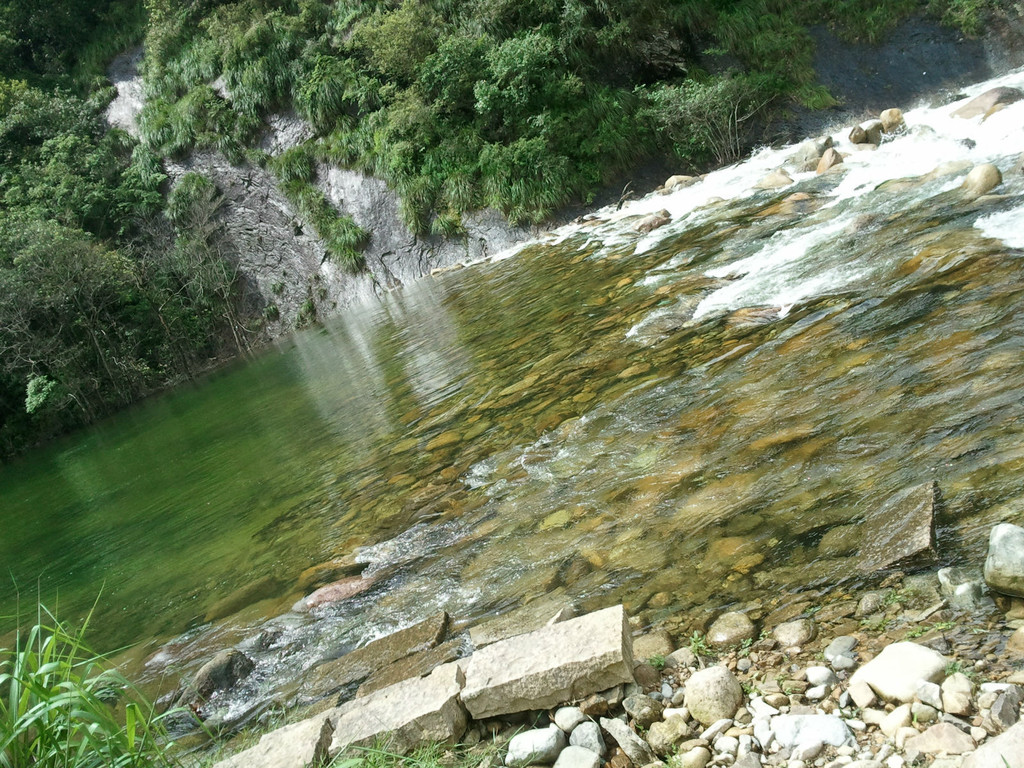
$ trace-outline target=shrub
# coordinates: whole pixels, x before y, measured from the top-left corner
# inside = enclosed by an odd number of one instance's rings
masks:
[[[165,734],[152,705],[135,692],[125,678],[88,649],[84,640],[85,628],[74,631],[41,608],[38,623],[11,649],[0,649],[0,764],[7,768],[30,766],[37,768],[147,768],[175,764],[168,755]]]

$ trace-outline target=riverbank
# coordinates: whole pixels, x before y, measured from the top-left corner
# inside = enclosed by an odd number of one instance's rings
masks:
[[[1024,529],[1003,523],[993,529],[983,575],[980,564],[907,573],[892,570],[862,589],[794,592],[765,604],[732,606],[689,635],[678,628],[701,626],[698,612],[671,617],[656,626],[641,627],[619,606],[574,618],[566,612],[520,614],[469,629],[476,648],[470,656],[452,662],[447,617],[432,619],[365,646],[345,668],[361,685],[355,696],[342,694],[308,708],[306,718],[263,737],[258,745],[217,764],[221,768],[301,768],[368,756],[361,749],[377,746],[397,756],[427,746],[448,766],[470,761],[487,766],[557,765],[561,768],[641,768],[654,765],[675,768],[786,766],[823,768],[928,765],[937,768],[1017,768],[1024,763],[1024,724],[1018,724],[1024,692],[1024,598]],[[382,687],[381,669],[412,677]]]

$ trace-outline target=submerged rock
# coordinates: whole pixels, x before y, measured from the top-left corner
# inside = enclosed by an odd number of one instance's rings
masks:
[[[978,197],[983,195],[1002,184],[1002,174],[995,165],[986,163],[974,167],[967,176],[962,186],[963,191],[970,197]]]
[[[1008,87],[997,87],[987,91],[976,97],[963,106],[953,112],[953,116],[966,119],[971,119],[986,114],[996,106],[1011,104],[1024,98],[1024,92],[1016,88]]]
[[[648,233],[667,224],[671,221],[671,215],[665,208],[657,212],[649,214],[641,219],[634,226],[634,230],[639,233],[644,234]]]
[[[242,652],[234,649],[229,649],[220,652],[212,659],[200,668],[179,699],[179,705],[197,707],[207,701],[216,692],[230,689],[251,674],[255,667],[254,662]]]
[[[936,483],[927,483],[904,491],[870,514],[863,528],[865,537],[859,552],[858,569],[863,572],[871,572],[895,566],[909,560],[919,560],[934,555],[934,519],[937,490]]]

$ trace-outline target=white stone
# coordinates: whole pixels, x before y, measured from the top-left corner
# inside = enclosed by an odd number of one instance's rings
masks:
[[[942,709],[951,715],[966,716],[971,713],[972,705],[972,683],[966,675],[958,672],[951,675],[944,680],[941,686]]]
[[[1024,768],[1024,720],[1010,728],[1000,735],[988,740],[964,761],[963,768]]]
[[[870,707],[876,702],[876,697],[872,688],[866,683],[858,681],[850,684],[847,690],[857,707],[862,709]]]
[[[779,710],[766,703],[761,695],[751,698],[747,705],[748,708],[755,718],[762,718],[774,716],[779,714]]]
[[[838,679],[830,668],[822,666],[810,666],[805,671],[807,682],[812,686],[817,686],[821,685],[828,686],[832,686],[838,683]]]
[[[802,744],[818,742],[835,746],[851,745],[855,743],[852,732],[840,718],[830,715],[780,715],[771,720],[771,728],[775,739],[784,747],[792,748]]]
[[[559,755],[567,746],[566,734],[556,725],[552,725],[545,729],[538,729],[526,731],[513,736],[509,743],[505,764],[511,768],[520,768],[524,766],[545,764],[549,765],[555,762]]]
[[[890,739],[894,738],[897,731],[901,728],[910,726],[912,722],[912,710],[910,704],[904,704],[894,709],[892,712],[885,716],[879,725],[880,730]]]
[[[824,749],[824,745],[819,741],[813,741],[795,746],[790,754],[792,759],[806,762],[816,759]]]
[[[671,717],[680,717],[687,723],[690,719],[690,714],[688,709],[684,707],[668,707],[663,712],[663,718],[666,720]]]
[[[732,718],[724,718],[715,722],[700,734],[700,738],[707,740],[709,742],[713,742],[719,736],[729,729],[733,724]]]
[[[918,681],[923,680],[931,682],[942,679],[947,661],[941,654],[929,648],[910,642],[898,642],[890,645],[883,649],[881,653],[854,673],[850,680],[851,685],[861,682],[868,684],[881,698],[891,701],[909,702],[914,699]]]
[[[459,699],[464,677],[459,663],[449,663],[435,668],[428,676],[408,680],[376,691],[364,697],[352,700],[335,710],[338,714],[330,753],[332,757],[348,746],[367,746],[385,734],[389,734],[389,748],[401,753],[409,751],[423,742],[432,740],[452,744],[465,732],[467,717]]]
[[[901,768],[905,765],[905,761],[901,756],[897,755],[892,755],[886,759],[885,764],[888,768]]]
[[[739,747],[739,742],[737,738],[730,736],[722,736],[713,744],[717,752],[729,754],[734,756],[738,753]]]
[[[577,746],[568,746],[559,754],[554,764],[554,768],[600,768],[602,762],[601,757],[587,749]]]
[[[559,707],[554,714],[554,721],[557,726],[566,733],[570,733],[580,724],[586,721],[587,717],[582,713],[578,707]]]
[[[619,605],[495,643],[475,652],[469,661],[461,700],[475,719],[553,706],[633,680],[631,633],[624,609]]]

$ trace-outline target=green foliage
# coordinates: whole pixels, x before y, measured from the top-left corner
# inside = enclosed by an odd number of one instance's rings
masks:
[[[355,223],[351,217],[340,213],[329,203],[323,193],[307,180],[294,179],[283,184],[281,188],[285,195],[294,206],[302,220],[312,226],[316,233],[324,242],[331,257],[341,266],[351,272],[358,272],[364,266],[364,258],[361,252],[370,235]]]
[[[152,705],[135,693],[126,679],[89,650],[84,641],[85,629],[73,630],[41,609],[39,621],[9,649],[0,648],[0,767],[34,766],[41,768],[152,768],[176,764],[168,755],[165,734]]]
[[[656,654],[648,660],[651,665],[658,670],[664,670],[666,663],[666,659],[664,655]]]
[[[694,631],[688,641],[688,646],[692,653],[697,656],[709,656],[713,655],[712,651],[705,638],[698,631]]]

